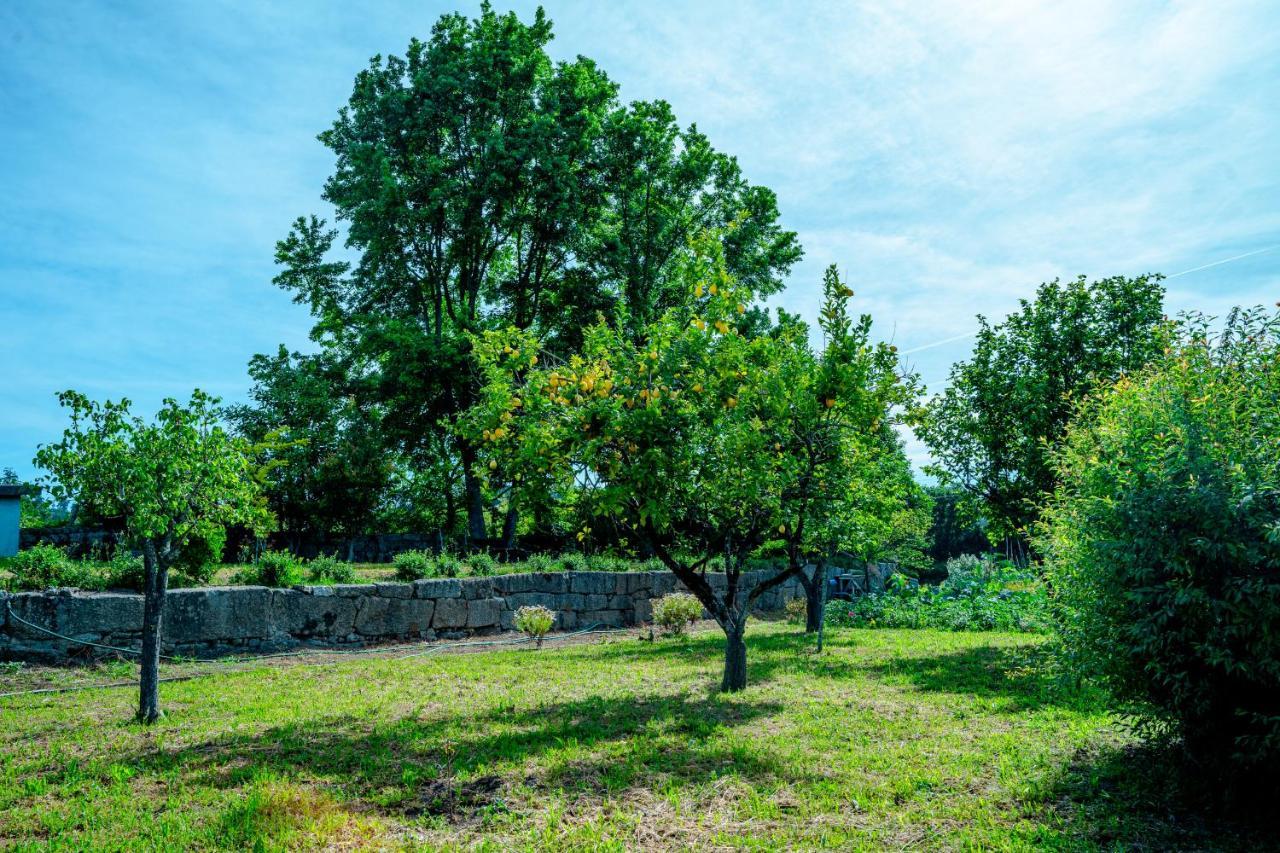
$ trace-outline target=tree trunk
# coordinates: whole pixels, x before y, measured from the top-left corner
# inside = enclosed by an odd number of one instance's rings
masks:
[[[815,565],[812,583],[803,584],[806,596],[806,618],[805,633],[814,633],[820,630],[824,615],[824,611],[826,576],[826,568],[823,564]]]
[[[142,635],[142,649],[138,719],[145,724],[154,723],[161,715],[158,696],[160,647],[162,634],[162,623],[167,585],[167,569],[161,566],[154,543],[149,542],[144,545],[144,562],[146,575]]]
[[[467,537],[473,542],[483,542],[486,538],[486,529],[485,510],[480,482],[471,469],[477,459],[473,449],[464,444],[462,450],[465,499],[467,518]]]
[[[722,692],[735,692],[743,690],[747,685],[746,647],[744,637],[746,619],[745,614],[742,618],[726,623],[724,627],[726,638],[725,665],[721,688]]]
[[[509,551],[514,547],[517,529],[518,513],[514,501],[510,499],[504,521],[502,536],[502,549]]]

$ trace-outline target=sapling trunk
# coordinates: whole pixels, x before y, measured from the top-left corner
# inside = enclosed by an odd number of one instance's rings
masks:
[[[159,661],[165,599],[167,588],[167,567],[161,566],[155,546],[148,542],[144,547],[145,584],[138,719],[145,724],[154,723],[161,715],[158,692],[159,678]]]

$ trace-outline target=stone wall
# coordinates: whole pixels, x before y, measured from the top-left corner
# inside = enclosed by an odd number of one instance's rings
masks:
[[[669,572],[572,572],[504,575],[486,578],[420,580],[416,582],[300,587],[282,589],[248,586],[185,589],[168,592],[163,636],[165,653],[199,657],[289,650],[300,646],[351,647],[407,640],[453,639],[511,629],[516,608],[539,603],[557,612],[557,630],[571,630],[595,625],[626,626],[651,620],[651,600],[681,587]],[[112,653],[86,645],[82,641],[138,649],[144,601],[138,594],[53,590],[39,593],[0,594],[0,659],[51,662],[99,657]],[[779,610],[787,600],[804,595],[795,579],[762,595],[756,606],[759,611]],[[12,615],[79,641],[60,640],[21,623]],[[743,580],[752,586],[764,577],[763,573],[746,573]],[[724,575],[707,575],[713,586],[723,587]]]

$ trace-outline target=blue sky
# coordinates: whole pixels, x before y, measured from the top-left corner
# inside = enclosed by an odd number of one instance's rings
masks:
[[[665,97],[684,122],[696,121],[718,147],[738,156],[749,179],[776,189],[785,223],[799,232],[807,253],[780,302],[813,317],[822,267],[840,263],[881,334],[908,350],[968,332],[978,312],[1000,317],[1048,277],[1184,271],[1250,252],[1258,253],[1171,279],[1168,309],[1222,309],[1280,299],[1280,247],[1280,214],[1280,7],[1263,2],[996,3],[552,2],[544,4],[556,25],[555,56],[596,58],[631,99]],[[402,53],[411,35],[425,36],[440,12],[478,7],[430,2],[380,3],[58,2],[18,0],[0,5],[0,464],[30,475],[36,444],[56,438],[66,422],[52,395],[70,386],[97,397],[129,397],[145,412],[198,386],[234,401],[246,394],[246,360],[281,343],[306,348],[309,316],[271,285],[273,244],[300,213],[328,214],[318,197],[332,160],[315,138],[345,101],[354,75],[374,53]],[[969,342],[958,340],[912,356],[928,384],[936,389]],[[534,4],[514,3],[527,18]]]

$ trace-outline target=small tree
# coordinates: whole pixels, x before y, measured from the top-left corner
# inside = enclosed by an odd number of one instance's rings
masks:
[[[727,273],[716,239],[700,242],[698,256],[683,268],[686,299],[635,334],[626,323],[600,323],[586,330],[583,351],[562,363],[539,366],[538,342],[529,332],[511,329],[476,338],[476,353],[486,378],[479,405],[467,416],[464,427],[482,449],[483,469],[536,496],[578,488],[595,513],[665,564],[721,626],[727,637],[722,690],[741,690],[747,682],[744,630],[751,607],[760,595],[797,575],[799,567],[788,565],[750,582],[744,570],[746,559],[799,513],[793,506],[836,484],[808,474],[813,447],[796,437],[794,421],[839,420],[842,432],[872,432],[884,419],[883,393],[894,381],[876,366],[893,357],[886,347],[851,347],[844,370],[820,372],[803,324],[788,318],[767,333],[751,335],[746,316],[753,293]],[[714,558],[724,558],[724,586],[714,586],[706,573]]]
[[[58,443],[40,447],[34,463],[49,472],[48,484],[55,498],[68,499],[97,517],[115,519],[122,525],[128,543],[142,552],[145,569],[139,719],[148,724],[159,718],[158,669],[168,572],[190,542],[206,540],[228,524],[261,525],[267,518],[253,473],[248,444],[224,431],[218,423],[218,400],[196,390],[186,406],[167,398],[152,424],[130,414],[129,401],[97,403],[72,390],[59,394],[60,403],[71,411],[71,425]]]
[[[796,403],[788,420],[789,438],[781,449],[795,458],[794,478],[786,490],[784,520],[777,530],[786,547],[789,565],[800,580],[806,594],[806,632],[816,632],[821,624],[827,568],[836,551],[851,550],[866,557],[889,545],[908,510],[907,495],[915,486],[890,417],[895,409],[911,402],[916,390],[914,377],[900,377],[894,346],[870,344],[871,318],[865,314],[854,323],[847,308],[854,292],[842,282],[833,264],[824,274],[824,298],[819,320],[824,339],[823,352],[800,377],[806,387],[795,389]],[[813,565],[812,573],[803,571],[808,563]]]

